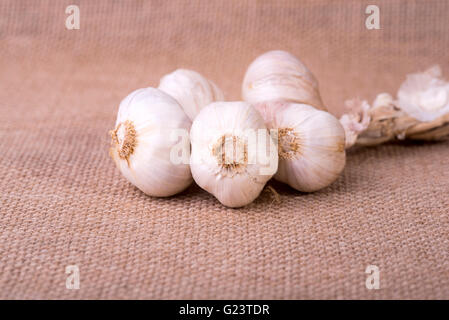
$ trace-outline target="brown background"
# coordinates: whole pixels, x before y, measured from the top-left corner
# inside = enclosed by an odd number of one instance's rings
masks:
[[[312,298],[449,298],[449,143],[395,144],[349,151],[346,169],[339,180],[328,188],[312,194],[302,194],[278,183],[269,182],[280,193],[281,203],[273,203],[273,195],[266,191],[253,204],[239,210],[223,208],[213,197],[194,185],[180,195],[166,200],[147,197],[121,177],[108,155],[108,130],[112,128],[120,99],[137,88],[157,85],[161,76],[179,67],[197,70],[216,82],[229,100],[239,100],[241,81],[247,65],[259,54],[272,49],[288,50],[302,59],[319,79],[323,100],[335,114],[342,113],[344,99],[359,97],[371,100],[379,92],[395,93],[406,75],[439,62],[447,76],[449,69],[449,1],[77,1],[0,1],[0,298],[204,298],[231,299],[260,298],[285,299]],[[379,5],[381,12],[381,30],[366,30],[364,9],[369,4]],[[81,30],[66,30],[65,6],[78,3],[81,13]],[[65,289],[65,266],[78,264],[81,274],[81,290]],[[365,268],[371,264],[378,265],[381,272],[381,290],[365,289]]]

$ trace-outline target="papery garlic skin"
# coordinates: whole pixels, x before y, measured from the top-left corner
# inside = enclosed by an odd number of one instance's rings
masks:
[[[216,84],[194,71],[185,69],[178,69],[173,72],[162,77],[158,88],[176,99],[192,122],[202,108],[211,103],[217,101],[224,101],[224,94],[216,85]]]
[[[345,132],[345,148],[348,149],[356,143],[358,136],[362,133],[368,128],[371,121],[370,112],[370,106],[365,100],[355,99],[345,101],[346,108],[348,112],[342,115],[339,121],[343,127]],[[387,97],[381,95],[377,103],[383,103]]]
[[[242,88],[242,95],[244,100],[253,104],[268,101],[280,100],[311,105],[316,108],[322,110],[326,110],[321,98],[317,80],[307,67],[298,59],[289,52],[279,51],[270,51],[260,56],[253,61],[248,68],[244,77]]]
[[[110,154],[119,169],[126,179],[142,191],[151,196],[164,197],[173,195],[182,191],[191,184],[192,178],[188,162],[186,163],[175,164],[171,156],[172,148],[179,143],[176,135],[180,132],[187,132],[187,138],[181,141],[183,150],[189,152],[189,147],[188,133],[190,129],[191,122],[174,98],[155,88],[147,88],[134,91],[123,100],[120,105],[115,129],[111,131],[112,143],[110,150]]]
[[[392,96],[388,93],[381,93],[377,95],[373,102],[372,107],[374,109],[382,108],[386,106],[390,106],[394,104],[394,100]]]
[[[230,207],[240,207],[248,204],[258,197],[267,182],[277,170],[278,160],[277,149],[272,140],[261,116],[251,105],[245,102],[215,102],[203,108],[193,122],[190,134],[192,148],[191,153],[191,171],[194,179],[199,186],[213,195],[224,205]],[[267,162],[262,161],[259,153],[249,152],[254,146],[249,137],[251,132],[261,134],[269,146],[265,149],[272,152],[267,153]],[[230,161],[224,161],[230,153],[232,156]],[[258,147],[262,146],[262,142],[258,140]]]
[[[310,105],[280,102],[268,102],[255,105],[256,109],[261,113],[269,129],[278,129],[279,165],[278,170],[274,178],[279,181],[286,183],[297,190],[305,192],[312,192],[324,188],[336,180],[344,168],[345,164],[345,132],[339,121],[328,112],[317,110]]]
[[[408,75],[406,80],[401,86],[397,93],[398,99],[397,104],[399,108],[410,116],[418,120],[425,122],[432,121],[449,112],[449,82],[443,81],[441,69],[439,66],[434,66],[423,72]]]

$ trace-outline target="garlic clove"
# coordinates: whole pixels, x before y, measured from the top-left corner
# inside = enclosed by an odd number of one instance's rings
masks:
[[[427,122],[432,121],[449,112],[449,82],[443,80],[440,66],[434,66],[423,72],[408,75],[406,80],[400,87],[397,94],[398,98],[397,104],[400,109],[410,116],[420,121]]]
[[[267,102],[255,105],[256,109],[260,112],[269,129],[278,129],[278,135],[279,167],[274,179],[288,184],[299,191],[310,192],[324,188],[336,180],[344,168],[345,164],[345,132],[339,121],[328,112],[317,110],[309,105],[281,102]]]
[[[278,163],[277,149],[268,132],[261,116],[250,104],[243,102],[215,102],[203,108],[193,122],[190,134],[192,147],[190,164],[193,178],[200,187],[212,194],[224,205],[230,207],[240,207],[248,204],[257,198],[266,183],[276,172]]]
[[[310,105],[318,109],[326,110],[321,99],[317,80],[307,67],[298,59],[290,53],[283,51],[270,51],[255,59],[248,68],[244,77],[242,88],[242,95],[244,100],[253,104],[268,101],[280,100],[306,104]]]
[[[223,101],[224,97],[223,93],[214,83],[195,71],[184,69],[178,69],[173,72],[162,77],[158,88],[176,99],[192,122],[203,107],[215,101]]]
[[[187,188],[193,182],[188,162],[178,164],[174,163],[171,154],[173,147],[181,142],[183,151],[188,153],[190,147],[188,138],[191,122],[174,99],[165,93],[155,88],[146,88],[134,91],[123,100],[120,105],[115,129],[111,131],[112,140],[110,154],[119,169],[126,179],[145,193],[152,196],[164,197],[173,195]],[[184,140],[177,142],[177,131],[185,132]]]

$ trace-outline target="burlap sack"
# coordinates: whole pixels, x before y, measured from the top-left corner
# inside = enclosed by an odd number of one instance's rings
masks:
[[[161,76],[179,67],[195,69],[215,81],[224,91],[229,100],[240,100],[240,86],[246,67],[258,55],[270,49],[284,49],[300,57],[319,79],[323,101],[337,114],[341,113],[344,99],[358,97],[370,100],[379,92],[395,93],[407,73],[422,70],[438,62],[449,76],[449,1],[444,1],[129,1],[2,1],[0,7],[0,298],[62,299],[71,298],[203,299],[402,298],[449,298],[449,143],[395,144],[349,151],[346,169],[339,180],[328,188],[312,194],[301,194],[279,183],[269,182],[281,196],[277,204],[271,192],[265,191],[254,203],[243,209],[227,209],[195,185],[176,197],[161,199],[147,197],[123,178],[108,155],[108,130],[113,128],[119,101],[136,88],[157,85]],[[367,4],[377,4],[380,9],[380,30],[368,30],[365,26]],[[65,9],[71,3],[80,7],[80,30],[67,30]],[[69,264],[79,266],[80,290],[66,289],[66,268]],[[367,265],[377,265],[380,271],[380,290],[366,289]]]

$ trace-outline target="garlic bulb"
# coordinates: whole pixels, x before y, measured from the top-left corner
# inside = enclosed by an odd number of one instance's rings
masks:
[[[326,110],[321,99],[316,78],[302,62],[290,53],[283,51],[270,51],[260,56],[251,63],[247,70],[243,80],[242,91],[243,99],[253,104],[256,103],[275,100],[281,100],[312,105],[317,109]]]
[[[161,197],[173,195],[187,188],[192,181],[188,160],[184,163],[175,159],[173,151],[178,147],[187,154],[190,148],[188,134],[191,125],[190,121],[177,102],[167,94],[155,88],[146,88],[134,91],[123,100],[120,105],[115,129],[111,131],[112,143],[110,154],[122,174],[134,185],[148,195]],[[177,142],[179,136],[182,136],[181,142]]]
[[[408,75],[406,80],[401,86],[398,92],[398,99],[397,104],[401,110],[405,112],[412,117],[423,122],[432,121],[449,112],[449,82],[443,81],[441,69],[439,66],[434,66],[422,73],[417,73]]]
[[[268,102],[255,105],[256,109],[261,113],[269,129],[278,129],[278,137],[279,165],[275,179],[288,184],[299,191],[310,192],[323,188],[335,181],[345,166],[345,132],[339,121],[328,112],[318,110],[308,105],[283,102]]]
[[[278,160],[277,149],[266,128],[264,121],[260,115],[250,104],[243,102],[215,102],[203,108],[192,124],[190,135],[192,148],[190,165],[193,177],[199,186],[215,196],[224,205],[230,207],[240,207],[248,204],[258,197],[264,186],[277,170]]]
[[[224,96],[221,90],[211,81],[207,79],[200,74],[194,71],[183,69],[178,69],[173,72],[164,76],[161,80],[158,88],[176,99],[190,119],[193,120],[202,108],[211,103],[217,101],[224,101]]]

